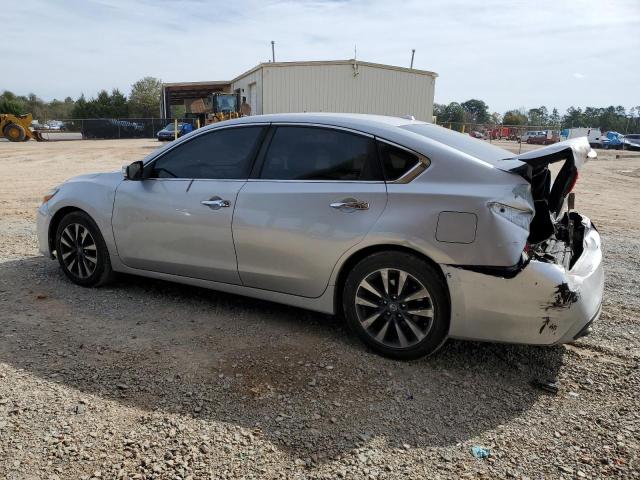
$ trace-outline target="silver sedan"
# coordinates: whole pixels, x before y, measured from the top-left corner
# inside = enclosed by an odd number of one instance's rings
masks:
[[[386,356],[409,359],[433,353],[449,338],[548,345],[569,342],[586,334],[599,314],[604,290],[600,237],[588,218],[574,210],[572,190],[583,162],[595,155],[585,138],[571,140],[517,156],[484,142],[428,123],[400,118],[349,114],[286,114],[248,117],[201,128],[123,168],[123,172],[100,173],[75,177],[49,192],[38,212],[38,233],[41,252],[58,260],[65,275],[76,284],[89,287],[106,283],[116,271],[200,286],[344,316],[353,331],[370,347]],[[556,161],[562,163],[554,179],[548,166]]]

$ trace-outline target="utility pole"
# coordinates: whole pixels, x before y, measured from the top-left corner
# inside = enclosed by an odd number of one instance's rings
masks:
[[[412,49],[411,61],[410,65],[410,69],[414,68],[413,67],[415,51],[415,49]]]
[[[272,55],[272,62],[275,62],[275,46],[274,48],[275,43],[272,39],[271,43]]]

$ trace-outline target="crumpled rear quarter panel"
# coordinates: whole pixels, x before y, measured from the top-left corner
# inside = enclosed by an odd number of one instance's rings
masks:
[[[432,163],[423,174],[409,184],[387,184],[388,197],[387,206],[383,214],[368,236],[367,241],[375,243],[399,243],[422,252],[435,262],[443,264],[497,266],[504,267],[515,265],[518,261],[526,243],[529,232],[492,212],[488,206],[490,202],[499,202],[525,210],[533,207],[530,197],[530,185],[518,175],[501,171],[485,163],[468,158],[458,152],[436,152],[431,153]],[[455,242],[450,232],[438,237],[438,223],[442,213],[460,213],[459,221],[466,217],[473,222],[474,232],[467,232]]]

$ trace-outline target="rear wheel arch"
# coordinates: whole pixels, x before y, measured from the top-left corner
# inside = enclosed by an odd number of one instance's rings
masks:
[[[451,297],[445,275],[440,265],[424,254],[414,249],[400,245],[388,244],[381,244],[366,247],[351,254],[342,264],[336,278],[334,300],[334,310],[337,314],[342,312],[342,298],[344,287],[347,277],[350,272],[360,261],[369,256],[376,253],[387,252],[395,252],[408,254],[427,262],[433,267],[434,271],[438,273],[446,289],[449,305],[451,305]]]
[[[447,283],[438,265],[424,255],[407,248],[392,247],[379,250],[366,249],[368,253],[346,272],[344,286],[338,289],[343,292],[341,304],[346,323],[354,334],[373,351],[387,357],[403,360],[411,360],[434,354],[446,341],[449,333],[451,320],[451,302]]]

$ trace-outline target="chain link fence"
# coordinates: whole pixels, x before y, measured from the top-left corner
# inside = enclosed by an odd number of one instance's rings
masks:
[[[145,138],[155,138],[159,131],[169,126],[174,124],[175,120],[179,123],[190,123],[196,128],[196,120],[192,118],[181,118],[177,119],[166,118],[115,119],[100,118],[102,119],[71,119],[58,122],[58,126],[55,130],[49,129],[42,131],[49,133],[49,138],[53,139],[52,135],[59,132],[79,134],[82,139],[122,139]]]
[[[504,140],[519,141],[524,138],[524,141],[535,133],[539,133],[544,132],[549,139],[559,140],[560,134],[560,127],[557,125],[527,125],[485,124],[454,122],[437,122],[437,125],[476,137],[491,141],[496,140]]]
[[[153,118],[119,119],[99,118],[95,119],[70,119],[58,122],[59,128],[43,130],[51,134],[62,132],[79,134],[75,138],[90,139],[116,139],[155,138],[159,131],[173,124],[176,120],[180,123],[191,123],[195,129],[197,126],[195,118]],[[497,125],[451,122],[436,122],[440,126],[468,134],[472,136],[490,141],[499,140],[526,141],[528,134],[534,132],[545,132],[548,137],[558,141],[560,131],[558,125]]]

